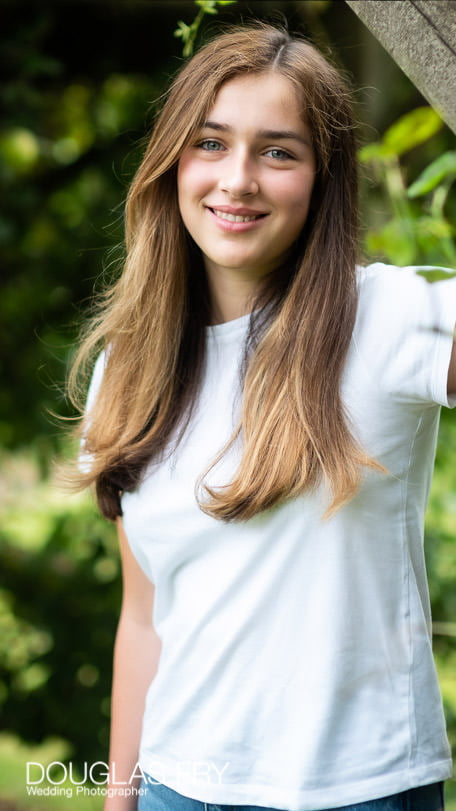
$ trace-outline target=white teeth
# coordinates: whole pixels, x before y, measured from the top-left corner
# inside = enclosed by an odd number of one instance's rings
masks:
[[[213,209],[215,214],[222,219],[232,222],[240,223],[241,222],[249,222],[257,219],[260,215],[246,216],[236,215],[226,212],[221,211],[219,210]]]

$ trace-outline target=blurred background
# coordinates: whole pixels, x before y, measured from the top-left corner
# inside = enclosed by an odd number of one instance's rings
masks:
[[[0,507],[0,809],[68,809],[68,798],[29,796],[26,789],[26,762],[71,762],[82,781],[85,763],[107,760],[112,647],[120,598],[119,568],[114,528],[98,516],[90,495],[71,496],[56,483],[55,461],[72,451],[61,422],[53,415],[73,415],[64,393],[65,377],[80,323],[94,293],[118,271],[121,254],[123,201],[153,119],[154,103],[183,62],[183,41],[174,35],[179,21],[190,26],[202,7],[191,0],[0,0],[2,58],[0,148]],[[363,172],[362,203],[364,256],[400,264],[433,264],[456,267],[454,180],[456,176],[456,139],[343,0],[239,0],[228,5],[212,4],[217,14],[203,14],[195,39],[198,46],[223,24],[258,18],[287,23],[290,30],[302,32],[347,73],[354,87]],[[456,745],[456,423],[447,410],[443,412],[434,482],[427,517],[426,544],[434,620],[434,646],[452,744]],[[101,809],[101,798],[82,796],[71,801],[82,809]],[[455,784],[447,785],[448,811],[456,811]]]

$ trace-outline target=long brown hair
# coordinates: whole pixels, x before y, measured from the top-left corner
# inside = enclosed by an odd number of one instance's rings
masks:
[[[100,509],[109,519],[121,514],[120,493],[137,488],[148,463],[164,454],[172,436],[182,437],[198,393],[205,352],[205,329],[210,317],[210,303],[201,254],[186,232],[178,209],[176,171],[179,157],[199,131],[223,82],[241,74],[276,71],[293,83],[312,134],[318,169],[308,219],[287,265],[273,273],[261,300],[263,319],[252,318],[243,379],[243,404],[239,426],[229,445],[240,435],[243,450],[236,476],[222,488],[214,490],[202,484],[200,505],[208,514],[223,520],[248,519],[264,509],[308,491],[324,481],[333,494],[327,515],[349,500],[359,487],[362,465],[377,466],[361,449],[351,433],[340,394],[341,378],[354,324],[357,301],[355,267],[357,252],[357,162],[349,93],[340,73],[309,43],[269,24],[258,23],[229,30],[205,46],[188,62],[173,83],[157,121],[142,162],[131,185],[126,202],[126,260],[120,279],[105,293],[95,317],[88,326],[70,375],[70,394],[77,403],[80,376],[98,350],[106,349],[104,376],[95,403],[80,426],[91,464],[75,473],[76,485],[83,487],[95,482]]]

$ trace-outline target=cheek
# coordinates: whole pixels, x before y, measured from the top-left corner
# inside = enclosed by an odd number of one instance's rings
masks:
[[[211,182],[210,173],[205,166],[194,160],[186,159],[181,159],[178,167],[177,180],[178,195],[181,203],[182,204],[191,199],[201,197],[210,186]]]
[[[314,179],[313,175],[310,176],[306,174],[295,178],[294,177],[292,182],[288,181],[281,182],[276,185],[275,194],[275,198],[278,204],[284,208],[289,210],[292,217],[298,219],[306,214],[308,210],[313,187]]]
[[[185,165],[179,164],[178,168],[177,179],[177,186],[179,205],[185,205],[189,192],[189,178],[190,176],[189,167]]]

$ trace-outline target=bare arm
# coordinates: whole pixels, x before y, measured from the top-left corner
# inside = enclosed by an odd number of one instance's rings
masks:
[[[140,736],[146,692],[156,672],[161,648],[161,643],[152,625],[152,615],[154,587],[139,566],[130,549],[122,524],[119,518],[118,527],[122,563],[123,589],[122,605],[114,649],[114,673],[113,678],[110,753],[110,777],[113,782],[114,777],[117,785],[110,783],[103,811],[135,811],[138,798],[121,796],[121,792],[116,790],[139,786],[139,782],[128,784],[137,762]],[[124,781],[124,786],[119,785]]]

